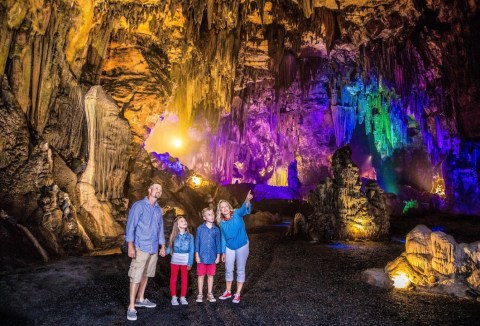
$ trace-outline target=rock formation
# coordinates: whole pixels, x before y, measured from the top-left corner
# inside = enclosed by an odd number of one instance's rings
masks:
[[[131,137],[127,122],[119,117],[118,108],[111,98],[99,86],[91,88],[85,97],[85,105],[88,131],[89,155],[86,168],[80,178],[77,188],[79,196],[79,205],[88,233],[92,235],[98,244],[106,244],[110,241],[116,242],[119,235],[123,234],[123,228],[117,221],[126,221],[125,210],[128,202],[124,196],[124,184],[126,179],[129,156],[129,148],[131,141]]]
[[[368,181],[365,191],[361,191],[361,184],[359,178],[358,167],[351,161],[351,150],[347,145],[336,151],[333,156],[332,167],[335,177],[319,184],[309,196],[309,202],[314,208],[314,212],[306,217],[306,221],[302,220],[302,216],[296,216],[293,225],[293,234],[305,228],[303,224],[308,223],[308,236],[315,241],[321,239],[334,240],[383,240],[388,238],[390,223],[383,191],[374,181]]]
[[[4,79],[2,93],[3,97],[2,110],[3,117],[2,132],[5,136],[2,151],[2,169],[0,169],[0,186],[2,190],[0,200],[3,206],[10,214],[16,218],[18,225],[22,225],[24,231],[30,233],[29,238],[38,239],[50,251],[54,254],[61,254],[65,252],[77,252],[93,248],[90,238],[85,232],[77,217],[75,204],[78,204],[75,189],[77,178],[58,154],[54,152],[47,142],[36,139],[31,139],[28,130],[27,122],[6,81]]]
[[[404,253],[385,267],[385,272],[394,283],[394,287],[402,287],[415,286],[446,294],[454,294],[463,297],[467,297],[469,291],[477,297],[480,292],[480,241],[469,244],[462,243],[458,244],[453,237],[440,231],[433,232],[424,225],[419,225],[407,234]]]

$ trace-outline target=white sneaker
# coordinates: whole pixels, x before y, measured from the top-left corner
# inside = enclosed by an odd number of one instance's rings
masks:
[[[185,297],[181,296],[180,299],[180,303],[183,305],[188,305],[188,302]]]
[[[225,300],[232,297],[232,296],[231,292],[226,290],[219,298],[221,300]]]
[[[231,301],[234,303],[239,303],[240,301],[240,295],[241,294],[237,293],[234,295],[234,299]]]
[[[196,302],[198,303],[202,303],[203,301],[203,296],[202,294],[198,294],[197,297]]]
[[[172,307],[173,306],[177,306],[179,305],[178,298],[175,296],[173,296],[171,300]]]
[[[216,300],[213,294],[212,293],[208,293],[207,295],[207,299],[208,301],[214,303],[212,302],[216,302]]]

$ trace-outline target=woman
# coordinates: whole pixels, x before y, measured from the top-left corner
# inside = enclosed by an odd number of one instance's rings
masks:
[[[219,297],[220,300],[225,300],[232,297],[231,289],[233,280],[233,273],[235,262],[237,267],[237,289],[232,301],[234,303],[240,303],[240,295],[245,279],[245,269],[246,263],[249,253],[249,245],[244,220],[244,216],[250,214],[251,208],[250,200],[254,197],[249,191],[242,206],[234,211],[230,203],[225,200],[220,200],[217,206],[217,222],[220,226],[222,247],[222,260],[225,264],[226,289],[222,296]]]

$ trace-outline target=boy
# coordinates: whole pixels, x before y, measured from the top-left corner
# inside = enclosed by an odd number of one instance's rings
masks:
[[[204,277],[207,273],[207,300],[210,302],[215,302],[216,300],[212,293],[214,276],[216,271],[216,264],[220,262],[221,246],[220,229],[214,225],[215,218],[214,213],[212,208],[206,208],[202,210],[202,216],[205,222],[197,228],[197,231],[195,239],[195,259],[197,263],[198,287],[198,294],[196,302],[203,302],[203,293]]]

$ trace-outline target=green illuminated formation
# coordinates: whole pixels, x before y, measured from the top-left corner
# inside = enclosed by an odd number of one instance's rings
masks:
[[[410,200],[408,201],[404,201],[405,206],[404,207],[402,213],[405,214],[411,209],[413,208],[417,208],[418,206],[418,204],[416,200]]]
[[[341,105],[332,110],[334,117],[334,121],[344,122],[340,125],[335,126],[337,137],[337,143],[349,143],[352,132],[357,124],[365,123],[365,131],[367,135],[372,134],[375,146],[382,158],[390,157],[395,149],[401,148],[407,144],[407,136],[408,120],[404,109],[402,112],[403,103],[394,90],[384,85],[381,79],[378,81],[374,79],[369,84],[365,86],[362,81],[358,79],[355,83],[342,87],[342,96]],[[341,117],[347,116],[347,111],[351,111],[352,107],[356,108],[356,119],[346,119]]]

